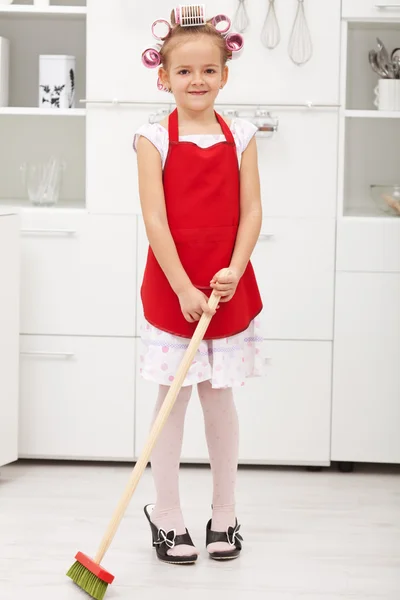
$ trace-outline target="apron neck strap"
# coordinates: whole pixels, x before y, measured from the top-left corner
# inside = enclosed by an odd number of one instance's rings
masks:
[[[179,141],[178,112],[176,108],[169,116],[168,123],[169,141],[173,143],[178,143]],[[220,125],[227,142],[230,144],[236,145],[231,130],[223,118],[215,111],[215,115]]]

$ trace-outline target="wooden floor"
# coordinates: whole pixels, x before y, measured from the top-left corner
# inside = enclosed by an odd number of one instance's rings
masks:
[[[150,543],[150,531],[142,511],[143,504],[154,500],[150,472],[146,472],[104,562],[105,567],[117,577],[108,589],[106,598],[117,600],[313,600],[400,600],[400,468],[357,466],[356,473],[340,474],[334,468],[313,474],[302,469],[274,468],[240,470],[238,494],[239,515],[245,540],[244,550],[239,560],[222,564],[209,560],[204,548],[204,527],[209,516],[211,481],[209,469],[201,468],[182,468],[182,494],[188,528],[202,552],[198,564],[190,567],[169,566],[158,562]],[[78,549],[92,556],[128,478],[131,468],[125,465],[55,464],[23,462],[0,469],[0,600],[77,600],[87,597],[65,575]]]

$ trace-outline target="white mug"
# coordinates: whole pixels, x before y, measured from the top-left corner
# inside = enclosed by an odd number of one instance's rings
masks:
[[[50,0],[34,0],[34,5],[43,8],[48,7],[50,4]]]
[[[379,110],[386,111],[400,111],[400,79],[380,79],[374,90],[375,95],[374,104]]]

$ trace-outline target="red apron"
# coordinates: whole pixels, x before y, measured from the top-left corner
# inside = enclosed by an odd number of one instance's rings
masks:
[[[240,217],[240,190],[239,167],[234,139],[230,129],[222,117],[215,113],[226,140],[207,148],[202,148],[191,142],[179,142],[178,113],[176,109],[169,117],[169,151],[164,169],[163,180],[168,223],[182,264],[193,285],[209,296],[211,292],[210,281],[219,270],[229,266],[234,248]],[[164,331],[187,338],[191,338],[198,323],[188,323],[183,316],[178,299],[157,261],[150,247],[141,292],[145,318],[151,324]],[[230,302],[221,304],[206,333],[205,339],[223,338],[244,331],[262,308],[262,302],[252,266],[250,261]]]

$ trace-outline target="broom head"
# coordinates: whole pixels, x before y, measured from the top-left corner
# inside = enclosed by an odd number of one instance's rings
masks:
[[[96,600],[103,600],[105,594],[107,590],[108,585],[112,583],[115,577],[86,555],[80,552],[79,551],[75,557],[76,561],[69,570],[67,574],[77,585],[93,598]]]

